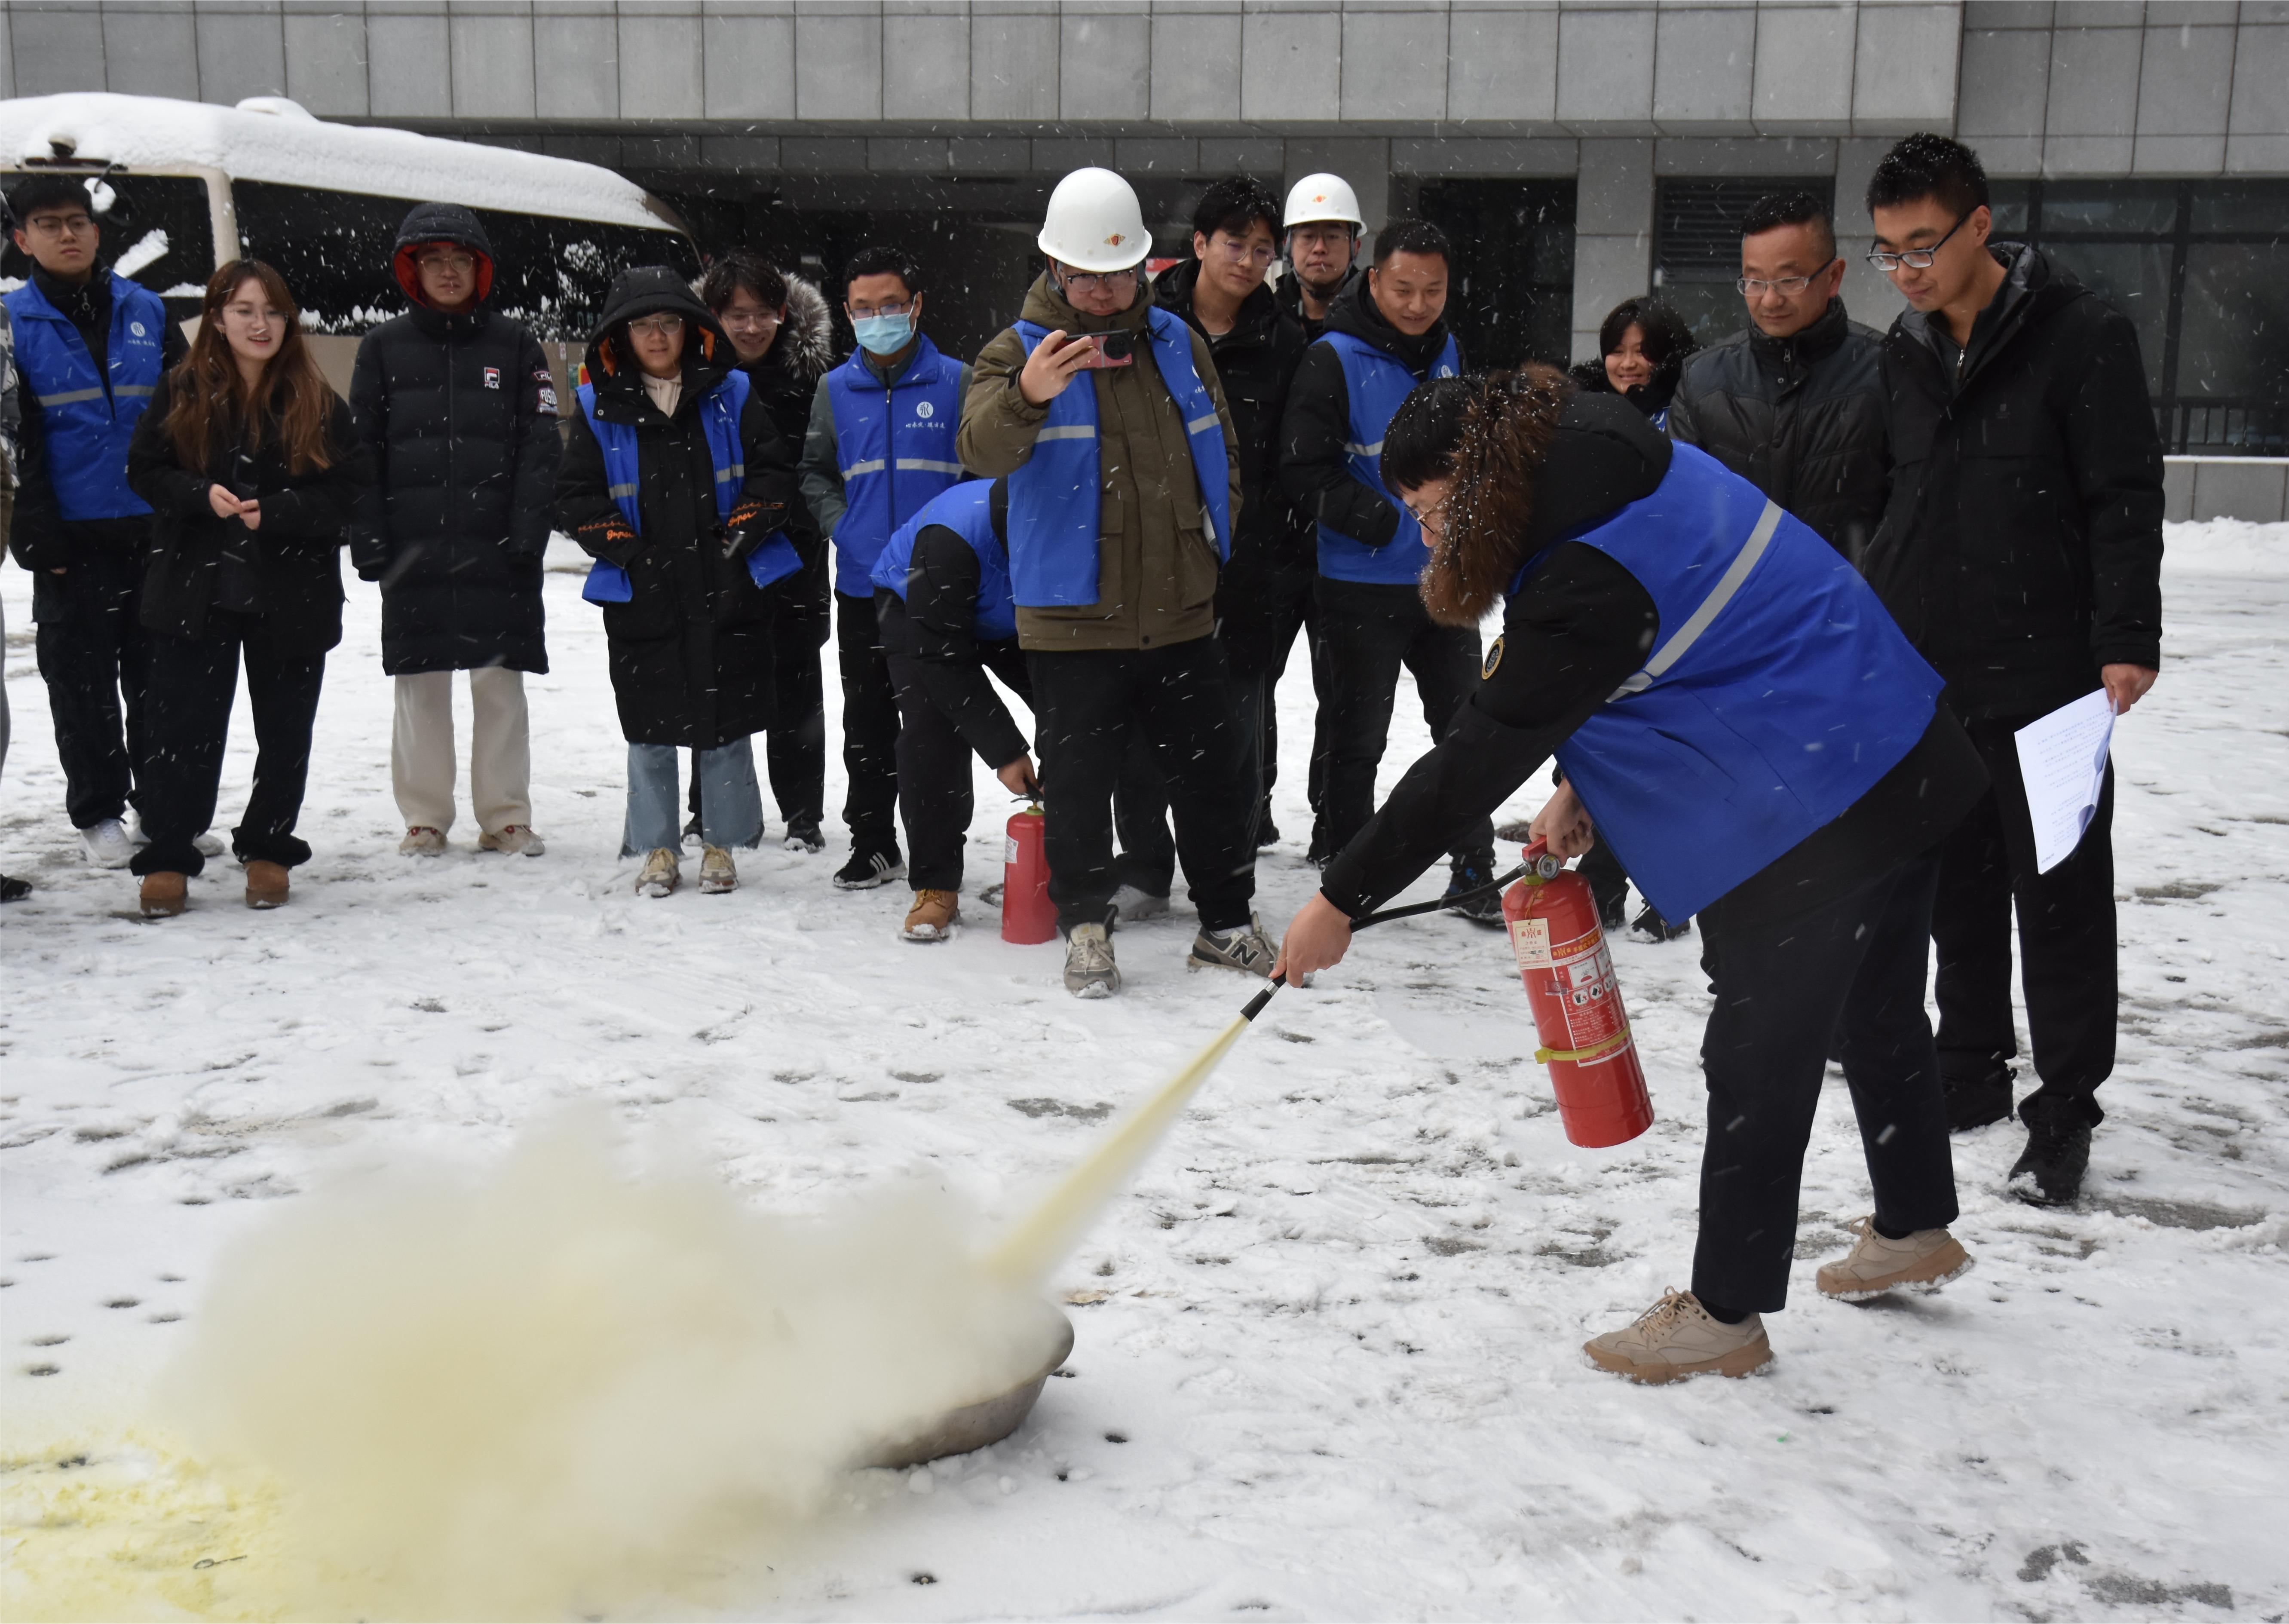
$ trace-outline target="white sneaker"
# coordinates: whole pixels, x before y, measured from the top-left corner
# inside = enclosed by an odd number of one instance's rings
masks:
[[[221,837],[211,832],[203,832],[195,838],[194,846],[203,856],[215,857],[222,856],[227,849],[226,843]]]
[[[1118,991],[1121,982],[1106,927],[1097,923],[1076,926],[1068,935],[1064,979],[1067,990],[1078,998],[1096,999],[1109,997]]]
[[[1166,915],[1169,911],[1169,898],[1166,896],[1156,896],[1132,885],[1123,883],[1110,900],[1115,925],[1140,921]]]
[[[138,844],[118,818],[108,818],[79,832],[90,862],[100,868],[116,870],[127,867],[137,851]]]
[[[441,857],[448,848],[445,835],[439,830],[432,826],[414,825],[409,827],[397,849],[401,855],[433,858]]]
[[[700,872],[699,888],[703,894],[724,894],[737,888],[738,881],[735,862],[730,852],[723,848],[708,845],[703,847],[703,859]]]

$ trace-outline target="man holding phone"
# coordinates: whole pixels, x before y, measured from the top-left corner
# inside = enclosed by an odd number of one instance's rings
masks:
[[[961,461],[976,474],[1009,480],[1008,542],[1018,635],[1037,699],[1036,739],[1043,757],[1050,889],[1067,942],[1065,984],[1079,997],[1106,997],[1120,987],[1109,935],[1115,887],[1111,804],[1132,727],[1149,739],[1167,786],[1180,860],[1201,920],[1190,961],[1267,975],[1275,950],[1253,917],[1254,856],[1248,838],[1254,803],[1223,649],[1215,638],[1215,596],[1240,502],[1240,446],[1207,340],[1157,305],[1141,267],[1152,247],[1133,189],[1116,173],[1089,167],[1067,175],[1053,193],[1038,243],[1049,263],[1025,296],[1019,322],[991,340],[978,356],[957,441]]]

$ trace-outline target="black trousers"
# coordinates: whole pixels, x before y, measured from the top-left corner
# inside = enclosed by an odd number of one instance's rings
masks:
[[[1030,652],[1027,657],[1035,701],[1036,738],[1042,762],[1050,897],[1058,908],[1061,929],[1104,920],[1121,880],[1113,861],[1112,804],[1136,733],[1150,745],[1175,820],[1175,847],[1204,929],[1224,929],[1248,924],[1255,887],[1254,850],[1248,838],[1256,791],[1244,776],[1244,742],[1233,718],[1229,675],[1221,645],[1211,637],[1157,649],[1137,650]]]
[[[897,748],[900,728],[900,708],[880,636],[873,597],[858,598],[834,593],[836,633],[843,706],[843,760],[849,784],[843,815],[855,850],[896,849],[897,837],[893,820],[898,789]]]
[[[1432,620],[1414,587],[1357,583],[1320,577],[1315,590],[1328,684],[1325,817],[1329,855],[1339,852],[1374,813],[1376,774],[1385,746],[1401,666],[1414,675],[1425,720],[1434,739],[1441,738],[1456,712],[1479,681],[1479,645],[1475,629],[1441,627]],[[1482,819],[1453,854],[1456,861],[1491,859],[1493,837],[1490,819]]]
[[[887,656],[902,721],[896,745],[898,809],[907,840],[908,878],[913,888],[959,890],[963,881],[965,840],[975,809],[973,750],[947,717],[929,699],[918,662],[897,655]],[[1023,699],[1031,694],[1025,657],[1011,647],[982,652],[986,668]]]
[[[825,757],[822,648],[832,633],[831,614],[825,603],[808,602],[782,608],[774,627],[775,722],[766,734],[766,771],[782,820],[789,825],[817,827],[823,822]]]
[[[1715,996],[1702,1048],[1709,1104],[1693,1290],[1703,1300],[1737,1310],[1771,1311],[1784,1307],[1794,1246],[1802,1166],[1822,1084],[1831,1031],[1837,1034],[1870,1172],[1878,1221],[1896,1231],[1946,1226],[1958,1213],[1942,1092],[1925,1001],[1928,931],[1940,859],[1934,850],[1829,904],[1777,923],[1732,929],[1719,907],[1702,916],[1703,964]]]
[[[34,604],[37,666],[46,685],[60,764],[66,776],[67,811],[76,829],[124,816],[131,803],[142,810],[148,636],[139,622],[141,567],[127,553],[89,549],[60,576],[44,570],[36,574]]]
[[[1315,568],[1309,561],[1273,568],[1241,560],[1229,568],[1218,592],[1219,636],[1224,643],[1242,724],[1248,731],[1253,752],[1249,774],[1262,784],[1256,824],[1258,831],[1272,826],[1271,799],[1278,776],[1277,690],[1299,631],[1304,634],[1317,705],[1306,799],[1313,815],[1312,848],[1320,848],[1325,840],[1324,797],[1329,689],[1318,627]]]
[[[1991,776],[1990,790],[1945,842],[1934,923],[1941,1064],[1950,1075],[1982,1075],[2017,1055],[2012,999],[2012,913],[2015,903],[2021,973],[2034,1068],[2042,1086],[2019,1107],[2022,1119],[2094,1126],[2104,1118],[2094,1095],[2114,1069],[2118,1014],[2117,931],[2110,828],[2115,779],[2110,764],[2097,809],[2076,851],[2047,874],[2037,873],[2033,832],[2013,733],[2032,717],[1966,724]]]
[[[194,841],[213,821],[227,730],[243,657],[259,749],[244,818],[233,832],[233,849],[242,862],[269,861],[291,867],[308,862],[311,848],[293,833],[302,805],[326,654],[282,651],[260,618],[211,612],[208,636],[195,640],[154,634],[150,641],[143,824],[150,843],[140,848],[130,865],[137,875],[165,871],[196,876],[205,862]]]

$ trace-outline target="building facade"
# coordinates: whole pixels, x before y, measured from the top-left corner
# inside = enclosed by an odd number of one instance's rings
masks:
[[[1856,317],[1880,327],[1899,307],[1888,283],[1858,260],[1870,228],[1859,202],[1868,172],[1889,140],[1916,128],[1950,131],[1979,149],[1997,182],[2003,234],[2037,240],[2133,315],[2172,450],[2282,457],[2289,416],[2289,4],[2262,0],[1646,4],[1641,0],[0,0],[0,92],[105,90],[219,101],[284,94],[318,115],[542,150],[610,165],[681,207],[704,247],[748,240],[823,275],[862,240],[898,236],[931,268],[933,325],[954,348],[971,348],[1006,320],[1034,260],[1030,238],[1049,187],[1078,163],[1106,163],[1137,181],[1165,252],[1180,252],[1192,201],[1208,179],[1240,169],[1276,183],[1330,168],[1356,184],[1371,222],[1405,211],[1440,219],[1467,245],[1456,323],[1479,362],[1586,355],[1603,313],[1624,296],[1660,290],[1712,336],[1741,324],[1733,289],[1740,209],[1774,186],[1830,195],[1851,267],[1845,294]]]

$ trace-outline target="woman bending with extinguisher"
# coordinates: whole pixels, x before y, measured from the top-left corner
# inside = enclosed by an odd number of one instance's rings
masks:
[[[680,884],[679,750],[698,749],[703,842],[700,890],[722,894],[738,885],[730,848],[758,843],[763,818],[750,739],[773,720],[772,606],[763,589],[802,567],[786,529],[797,493],[794,463],[715,318],[671,269],[658,266],[624,272],[611,285],[577,387],[581,410],[559,467],[557,521],[594,560],[583,596],[602,607],[618,712],[630,749],[623,856],[642,856],[638,894],[665,897]]]
[[[1584,1347],[1594,1364],[1644,1382],[1704,1373],[1744,1375],[1772,1357],[1759,1314],[1783,1307],[1795,1242],[1798,1189],[1832,1031],[1838,1032],[1875,1196],[1850,1254],[1819,1270],[1821,1292],[1851,1300],[1951,1279],[1970,1260],[1945,1228],[1958,1214],[1942,1095],[1923,996],[1937,844],[1984,789],[1984,768],[1938,696],[1941,687],[1858,576],[1821,537],[1695,448],[1672,444],[1620,398],[1579,393],[1552,368],[1437,382],[1417,388],[1389,425],[1381,473],[1420,520],[1432,555],[1421,587],[1433,617],[1468,625],[1506,599],[1504,630],[1486,657],[1484,681],[1440,744],[1413,766],[1288,929],[1281,967],[1291,979],[1341,960],[1356,918],[1404,888],[1555,753],[1566,779],[1532,825],[1563,856],[1608,840],[1666,917],[1700,916],[1714,1001],[1702,1050],[1710,1103],[1693,1285]]]
[[[296,835],[327,652],[341,641],[343,593],[339,561],[353,506],[373,480],[370,458],[355,432],[351,411],[326,383],[303,337],[296,303],[279,273],[259,260],[236,260],[219,269],[205,290],[200,330],[184,360],[163,376],[129,445],[128,482],[155,513],[140,614],[149,640],[143,745],[143,844],[132,859],[145,916],[179,915],[205,859],[197,843],[214,816],[225,744],[242,660],[259,744],[251,793],[233,838],[249,907],[275,908],[289,900],[289,870],[310,860],[311,848]]]

